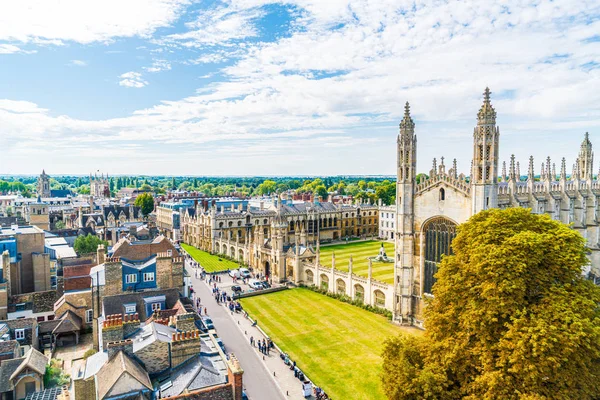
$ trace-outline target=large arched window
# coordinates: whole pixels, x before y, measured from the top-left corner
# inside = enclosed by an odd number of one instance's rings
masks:
[[[312,271],[311,270],[307,270],[306,273],[306,279],[308,283],[313,283],[314,281],[314,275]]]
[[[329,286],[329,278],[327,275],[323,274],[322,273],[320,277],[321,283],[321,289],[328,290]]]
[[[456,235],[456,224],[444,217],[438,217],[432,219],[426,223],[423,230],[425,238],[425,247],[424,251],[425,259],[423,286],[423,293],[432,294],[432,288],[435,282],[435,274],[443,255],[452,255],[451,243]]]
[[[338,294],[342,294],[342,295],[346,293],[346,284],[344,280],[339,278],[336,282],[336,291]]]
[[[385,294],[380,290],[375,290],[374,293],[375,305],[383,307],[385,307]]]

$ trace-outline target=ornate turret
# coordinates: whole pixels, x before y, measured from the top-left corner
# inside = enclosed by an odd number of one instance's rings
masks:
[[[491,90],[486,86],[484,93],[484,100],[483,104],[478,113],[478,125],[496,125],[496,114],[495,110],[491,104],[490,100]]]
[[[497,190],[499,170],[498,166],[499,148],[499,138],[500,134],[499,129],[496,125],[496,113],[490,101],[490,90],[486,87],[484,94],[484,98],[483,103],[477,115],[477,125],[474,130],[473,164],[471,180],[472,188],[472,211],[474,214],[480,211],[497,207]]]
[[[592,145],[589,139],[589,134],[590,133],[586,132],[582,143],[580,149],[578,160],[578,164],[577,169],[581,180],[593,180],[593,156]]]
[[[415,124],[410,115],[410,107],[408,102],[406,101],[404,115],[399,127],[399,133],[397,141],[398,147],[398,166],[397,176],[398,182],[407,182],[415,179],[416,175],[416,136],[414,133]]]
[[[530,156],[529,161],[528,175],[528,179],[527,180],[532,182],[535,180],[534,167],[534,160],[533,156]]]
[[[516,171],[515,160],[515,155],[513,154],[512,153],[510,161],[509,180],[517,181]]]

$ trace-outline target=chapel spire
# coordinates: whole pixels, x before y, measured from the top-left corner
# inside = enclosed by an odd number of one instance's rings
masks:
[[[566,159],[563,157],[561,161],[560,180],[565,180],[565,182],[567,178],[566,167]]]
[[[489,88],[490,87],[486,87],[484,93],[483,92],[484,98],[483,104],[478,113],[478,125],[486,125],[490,124],[495,125],[496,121],[496,114],[495,110],[492,105],[490,99],[491,92]]]
[[[581,180],[593,180],[593,155],[592,144],[589,138],[589,134],[587,131],[581,144],[580,149],[577,165],[577,169]]]
[[[509,179],[514,180],[516,180],[515,158],[515,154],[511,154],[510,160]]]
[[[404,110],[404,115],[399,125],[399,132],[397,142],[397,182],[412,182],[416,177],[416,147],[417,143],[416,136],[414,132],[415,128],[415,124],[410,115],[410,106],[408,102],[406,102]]]

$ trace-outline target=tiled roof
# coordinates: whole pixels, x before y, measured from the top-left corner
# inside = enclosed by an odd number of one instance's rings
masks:
[[[119,351],[99,370],[96,378],[98,398],[103,399],[110,391],[122,375],[126,372],[149,390],[153,389],[151,382],[147,373],[139,364],[127,356],[123,351]]]
[[[168,239],[163,236],[159,236],[152,243],[141,243],[131,242],[126,239],[121,239],[113,248],[112,257],[118,257],[130,260],[142,260],[157,254],[171,250],[174,257],[176,257],[180,255],[178,251]]]
[[[3,321],[2,322],[7,324],[11,330],[18,329],[32,328],[37,322],[38,321],[34,318],[24,318],[20,319],[15,319],[11,320]]]
[[[3,393],[11,391],[13,387],[10,381],[10,378],[14,372],[19,367],[23,360],[23,358],[18,358],[16,359],[3,360],[0,366],[0,393]]]
[[[124,304],[135,303],[137,312],[138,312],[141,320],[145,321],[149,316],[146,315],[146,308],[144,304],[144,299],[149,297],[163,295],[165,296],[165,305],[167,309],[173,308],[179,298],[179,294],[178,289],[174,288],[172,289],[161,289],[149,291],[116,295],[110,296],[106,296],[102,299],[104,310],[104,315],[123,314],[124,310]]]
[[[49,358],[44,355],[35,349],[31,348],[22,359],[22,362],[12,374],[10,377],[11,380],[15,379],[19,374],[20,372],[26,368],[33,370],[43,376],[45,373],[46,365],[48,364]]]
[[[0,342],[0,354],[11,353],[13,353],[16,347],[18,347],[18,342],[15,340],[7,340],[9,341],[4,341]]]

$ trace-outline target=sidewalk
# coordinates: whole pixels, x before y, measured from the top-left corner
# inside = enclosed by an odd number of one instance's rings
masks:
[[[302,382],[294,377],[294,373],[284,362],[280,357],[280,352],[275,342],[275,349],[271,349],[268,356],[260,353],[256,344],[257,340],[267,339],[266,335],[259,326],[252,326],[252,320],[245,317],[245,313],[240,313],[230,312],[226,304],[221,304],[246,338],[246,345],[250,348],[250,337],[254,337],[255,345],[253,350],[262,361],[271,375],[273,375],[278,385],[286,398],[293,399],[304,399],[302,391]],[[202,281],[204,285],[210,288],[206,281]],[[315,399],[312,395],[306,399]]]

